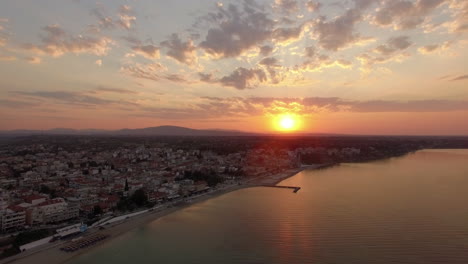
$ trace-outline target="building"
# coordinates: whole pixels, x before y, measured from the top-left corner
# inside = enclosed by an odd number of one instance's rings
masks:
[[[64,199],[60,198],[52,199],[40,203],[32,207],[28,208],[27,213],[26,221],[30,226],[45,224],[62,222],[68,220],[76,218],[79,216],[79,209],[78,205],[74,204],[70,204],[66,203]]]
[[[1,216],[1,228],[2,232],[6,232],[11,231],[20,230],[24,228],[26,223],[26,216],[25,209],[22,207],[15,205],[11,205],[5,210],[3,212]]]

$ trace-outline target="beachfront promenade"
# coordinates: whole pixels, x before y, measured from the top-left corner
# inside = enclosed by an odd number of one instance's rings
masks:
[[[294,189],[294,193],[298,191],[301,187],[289,186],[278,186],[277,184],[286,179],[306,169],[319,169],[324,167],[324,164],[313,165],[303,166],[299,168],[291,169],[281,173],[273,175],[263,175],[258,177],[245,180],[234,184],[224,185],[201,194],[195,195],[185,199],[180,199],[148,209],[112,218],[92,227],[76,240],[85,241],[95,236],[107,238],[98,242],[105,243],[139,226],[150,222],[181,209],[206,200],[234,191],[245,188],[260,187],[270,187]],[[79,247],[75,250],[64,251],[59,249],[64,247],[71,242],[70,240],[58,241],[46,244],[0,261],[0,264],[13,263],[23,264],[34,263],[49,263],[47,264],[63,263],[80,254],[82,254],[93,248],[91,246],[98,243],[91,243],[87,246]]]

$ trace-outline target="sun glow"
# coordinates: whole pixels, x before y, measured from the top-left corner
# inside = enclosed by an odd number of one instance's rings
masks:
[[[287,132],[291,131],[295,131],[299,129],[299,125],[300,121],[298,117],[294,115],[288,114],[282,114],[284,115],[277,116],[274,121],[275,125],[275,128],[280,131]]]

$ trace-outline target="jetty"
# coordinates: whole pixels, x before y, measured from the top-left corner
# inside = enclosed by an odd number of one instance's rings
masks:
[[[263,187],[279,188],[288,189],[293,189],[293,192],[296,193],[301,189],[301,187],[293,186],[286,186],[270,185],[260,185]]]

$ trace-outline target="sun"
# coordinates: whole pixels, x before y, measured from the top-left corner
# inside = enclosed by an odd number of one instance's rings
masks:
[[[295,121],[289,116],[285,116],[280,119],[280,126],[285,130],[291,130],[295,125]]]
[[[284,115],[277,116],[274,121],[276,129],[280,131],[286,132],[293,131],[297,130],[299,127],[299,119],[297,116],[289,114],[282,114]]]

